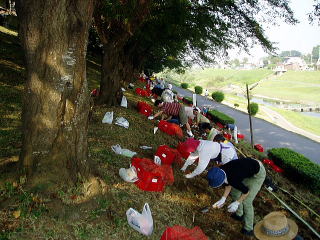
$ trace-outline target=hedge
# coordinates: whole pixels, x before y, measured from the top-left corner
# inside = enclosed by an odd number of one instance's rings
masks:
[[[193,104],[193,99],[190,97],[184,97],[182,101],[187,104],[190,105],[188,104]]]
[[[195,88],[195,93],[200,95],[201,93],[202,95],[203,89],[201,86],[195,86],[194,90]]]
[[[183,89],[187,89],[189,87],[188,83],[181,83],[181,85],[180,85]]]
[[[217,92],[213,92],[211,96],[212,96],[213,99],[217,102],[222,102],[224,99],[224,93],[220,91],[215,91]]]
[[[284,169],[286,175],[294,180],[296,180],[300,183],[304,184],[306,187],[310,187],[311,190],[315,191],[315,193],[320,194],[320,166],[314,163],[307,158],[301,154],[294,151],[290,149],[284,148],[274,148],[269,150],[268,149],[268,154],[269,158],[273,160],[278,166]]]
[[[234,124],[235,122],[235,120],[227,115],[223,113],[216,110],[209,110],[207,114],[208,114],[208,116],[211,120],[215,122],[219,122],[224,125],[229,124]]]

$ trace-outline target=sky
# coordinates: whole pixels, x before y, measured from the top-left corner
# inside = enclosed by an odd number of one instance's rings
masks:
[[[308,17],[308,13],[312,12],[313,8],[314,0],[292,0],[289,4],[294,13],[294,16],[298,19],[299,23],[295,25],[290,25],[283,22],[279,22],[279,26],[269,26],[265,24],[262,24],[265,30],[266,36],[273,42],[278,42],[274,45],[279,48],[278,54],[282,51],[295,50],[300,51],[303,55],[311,52],[313,47],[320,44],[320,26],[315,23],[312,26],[309,22]],[[268,55],[262,51],[262,47],[254,47],[251,51],[252,57],[241,54],[241,57],[245,57],[257,59]],[[237,51],[230,53],[230,57],[237,56]]]

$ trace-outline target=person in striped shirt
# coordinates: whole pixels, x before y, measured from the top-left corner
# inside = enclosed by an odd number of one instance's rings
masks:
[[[188,136],[193,137],[193,132],[192,134],[191,128],[188,122],[188,118],[186,114],[184,106],[183,106],[179,103],[174,102],[172,103],[164,102],[161,100],[156,100],[154,105],[160,108],[161,110],[153,116],[149,116],[148,119],[151,120],[158,117],[159,116],[163,116],[161,115],[165,114],[169,116],[169,118],[174,117],[179,117],[180,123],[181,125],[185,125],[187,129],[187,132]]]

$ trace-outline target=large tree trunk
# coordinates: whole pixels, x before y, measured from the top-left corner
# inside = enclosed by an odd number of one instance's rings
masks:
[[[99,97],[96,101],[97,104],[105,104],[109,106],[118,105],[120,102],[122,94],[121,87],[128,76],[126,76],[126,61],[124,48],[128,40],[134,33],[149,15],[149,8],[152,1],[146,0],[138,0],[134,1],[119,1],[123,4],[123,8],[128,8],[135,14],[131,14],[127,19],[124,15],[119,17],[119,16],[110,15],[105,16],[106,13],[98,10],[103,8],[103,4],[96,9],[99,9],[95,12],[94,17],[95,27],[99,36],[100,40],[104,47],[102,66],[102,75],[100,85],[100,93]],[[127,22],[128,18],[131,21]]]
[[[79,177],[88,177],[90,172],[88,162],[87,137],[89,102],[86,75],[86,51],[89,27],[90,27],[95,0],[75,0],[71,1],[63,0],[56,1],[50,0],[18,0],[17,8],[20,25],[20,36],[25,53],[27,73],[27,81],[25,85],[25,93],[22,119],[23,123],[23,145],[20,157],[20,162],[28,177],[28,182],[33,185],[46,183],[52,187],[60,185],[71,184],[77,181]]]
[[[123,81],[124,67],[122,54],[120,49],[112,44],[108,43],[104,44],[103,48],[102,71],[100,85],[100,91],[99,96],[96,102],[98,104],[105,104],[108,106],[114,106],[119,105],[122,95],[121,86],[123,85]]]

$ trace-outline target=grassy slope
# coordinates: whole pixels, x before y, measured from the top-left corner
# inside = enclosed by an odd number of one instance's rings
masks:
[[[171,80],[175,83],[179,85],[179,83],[185,82],[189,83],[191,87],[196,85],[203,86],[204,89],[207,88],[212,91],[212,90],[226,86],[229,84],[234,84],[244,86],[247,82],[249,85],[258,81],[266,77],[272,73],[272,71],[266,69],[244,70],[220,69],[207,68],[203,70],[192,70],[188,71],[184,74],[176,74],[171,72],[162,74],[161,76],[165,77]]]
[[[272,107],[265,105],[265,107],[270,108],[275,111],[282,115],[285,119],[297,127],[317,135],[320,135],[320,122],[318,117],[308,116],[301,113]],[[227,103],[231,106],[233,107],[235,103],[239,104],[239,105],[238,109],[242,111],[246,111],[247,105],[247,100],[244,98],[231,94],[225,94],[225,100],[223,103]],[[268,121],[273,122],[273,119],[270,119],[270,117],[260,109],[256,117],[264,119]]]
[[[276,111],[282,115],[285,119],[293,124],[298,127],[314,134],[319,135],[320,135],[320,121],[318,117],[308,116],[303,114],[299,112],[295,112],[281,109],[275,108],[271,108],[275,111]]]
[[[207,68],[203,70],[198,70],[188,71],[184,74],[180,75],[171,72],[162,74],[161,76],[166,78],[178,85],[182,82],[190,83],[189,89],[194,91],[194,86],[198,85],[213,91],[213,89],[225,87],[229,84],[234,84],[243,87],[246,83],[251,84],[269,76],[267,80],[260,82],[260,84],[251,91],[251,93],[279,99],[289,100],[293,102],[307,103],[319,105],[320,103],[320,71],[290,71],[280,76],[272,76],[272,71],[264,69],[248,70],[214,69]],[[277,111],[285,117],[291,123],[304,130],[309,131],[320,136],[319,118],[317,118],[300,114],[300,113],[277,109]],[[231,94],[226,94],[226,101],[232,103],[232,105],[237,102],[240,106],[239,109],[246,109],[246,99],[241,98]],[[267,120],[270,120],[268,116],[261,111],[257,116]]]
[[[129,166],[130,159],[116,154],[111,151],[111,146],[118,143],[123,147],[137,152],[139,157],[152,158],[157,146],[164,144],[171,146],[176,146],[178,140],[158,131],[156,135],[152,133],[154,122],[149,121],[134,109],[138,100],[150,101],[135,95],[133,90],[127,90],[126,95],[129,102],[129,109],[96,107],[94,114],[89,126],[89,157],[94,166],[95,172],[107,185],[107,193],[101,194],[81,202],[83,191],[79,186],[69,189],[57,189],[56,193],[44,197],[41,193],[42,185],[31,190],[23,189],[23,179],[17,182],[15,178],[17,164],[0,165],[0,239],[115,239],[132,240],[145,238],[128,226],[125,213],[128,208],[132,207],[140,211],[145,201],[150,204],[154,220],[154,232],[149,239],[159,239],[166,226],[181,225],[190,228],[197,225],[212,239],[238,239],[241,224],[231,219],[226,213],[226,209],[211,211],[207,214],[199,214],[198,209],[219,199],[222,193],[222,189],[209,189],[206,180],[201,177],[190,179],[184,178],[178,166],[174,167],[175,183],[171,186],[167,186],[164,192],[160,193],[145,192],[140,190],[133,184],[123,182],[118,175],[119,168]],[[20,126],[21,98],[25,73],[23,68],[21,50],[17,44],[17,39],[6,35],[0,35],[0,51],[1,137],[0,145],[1,151],[0,162],[9,157],[18,156],[20,145]],[[286,188],[296,192],[296,196],[302,199],[317,211],[320,205],[318,200],[302,187],[298,187],[268,169],[269,174],[280,184]],[[284,210],[266,191],[262,190],[256,200],[256,220],[260,219],[271,210]],[[129,129],[122,128],[113,124],[109,125],[102,124],[101,120],[106,111],[114,111],[115,117],[124,116],[130,123]],[[91,58],[88,62],[88,77],[90,89],[96,87],[99,79],[99,64],[96,60]],[[304,236],[312,238],[311,232],[299,223],[300,231]],[[251,152],[244,142],[237,146],[250,156]],[[143,150],[139,148],[140,144],[152,146],[154,150]],[[317,221],[307,212],[304,217],[310,221]],[[282,195],[282,199],[290,203],[288,196]],[[196,220],[192,223],[193,214]],[[295,210],[299,210],[294,203]]]
[[[288,71],[288,72],[279,77],[274,78],[263,82],[257,87],[253,89],[253,94],[257,94],[276,98],[289,100],[293,102],[303,102],[313,104],[320,104],[320,72],[318,71],[306,72],[308,71]]]

